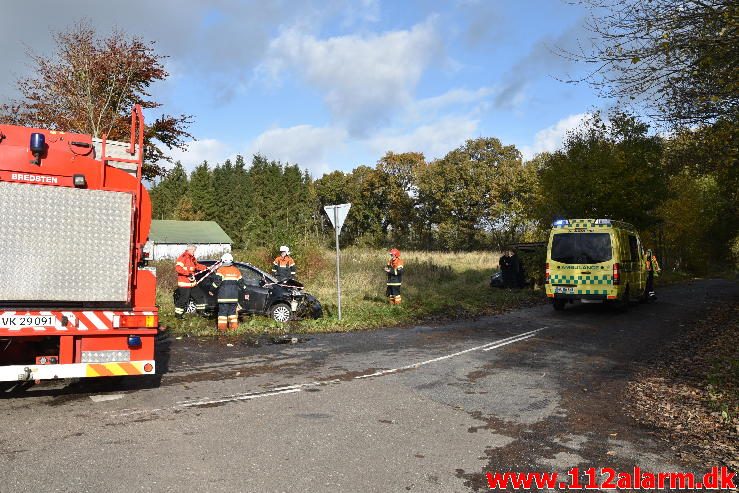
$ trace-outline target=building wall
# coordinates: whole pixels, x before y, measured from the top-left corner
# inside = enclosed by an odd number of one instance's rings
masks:
[[[155,244],[148,241],[146,249],[152,251],[152,260],[175,259],[186,250],[187,244]],[[231,244],[196,244],[197,249],[195,254],[198,259],[215,259],[219,257],[224,253],[231,251]]]

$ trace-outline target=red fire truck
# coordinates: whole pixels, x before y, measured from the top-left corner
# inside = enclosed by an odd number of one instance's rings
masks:
[[[154,349],[158,325],[158,313],[155,304],[156,275],[154,270],[145,266],[143,249],[151,224],[151,202],[142,182],[143,142],[144,123],[141,108],[137,105],[132,113],[130,142],[124,143],[77,134],[0,124],[0,382],[150,374],[155,372]]]

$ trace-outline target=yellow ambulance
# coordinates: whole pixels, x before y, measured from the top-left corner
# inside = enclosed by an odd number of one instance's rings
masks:
[[[628,223],[607,219],[560,219],[553,222],[548,245],[545,281],[546,294],[551,299],[555,310],[563,310],[567,304],[578,300],[584,303],[612,303],[625,309],[631,300],[644,300],[647,274],[643,260],[644,256],[643,248],[636,228]]]

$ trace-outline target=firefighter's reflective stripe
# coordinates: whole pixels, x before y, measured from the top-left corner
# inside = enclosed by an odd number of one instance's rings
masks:
[[[222,278],[222,280],[237,280],[241,279],[242,276],[241,276],[240,272],[235,272],[237,273],[231,272],[224,273],[222,272],[217,272],[216,274],[217,276]]]
[[[217,290],[217,297],[218,303],[237,303],[241,295],[241,290],[245,288],[241,272],[237,267],[231,265],[225,266],[219,268],[215,275],[215,278],[212,284],[212,290]]]
[[[275,258],[272,269],[272,273],[280,278],[284,278],[290,276],[296,276],[296,265],[293,259],[288,255],[284,256],[286,257],[279,256]]]
[[[188,278],[197,271],[206,270],[206,266],[198,263],[195,257],[186,251],[177,258],[175,265],[175,269],[177,274],[178,286],[181,287],[191,287],[196,284],[192,281]]]
[[[35,365],[16,365],[0,366],[0,381],[12,382],[17,381],[50,380],[56,379],[75,378],[132,375],[154,374],[156,366],[154,360],[113,363],[102,363],[98,364],[86,363]]]

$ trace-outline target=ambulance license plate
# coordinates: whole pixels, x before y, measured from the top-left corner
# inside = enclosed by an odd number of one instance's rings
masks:
[[[0,315],[0,327],[10,329],[18,328],[45,327],[58,325],[56,317],[49,315]]]
[[[555,286],[554,289],[554,293],[557,294],[574,294],[575,292],[575,288],[573,287],[561,286]]]

